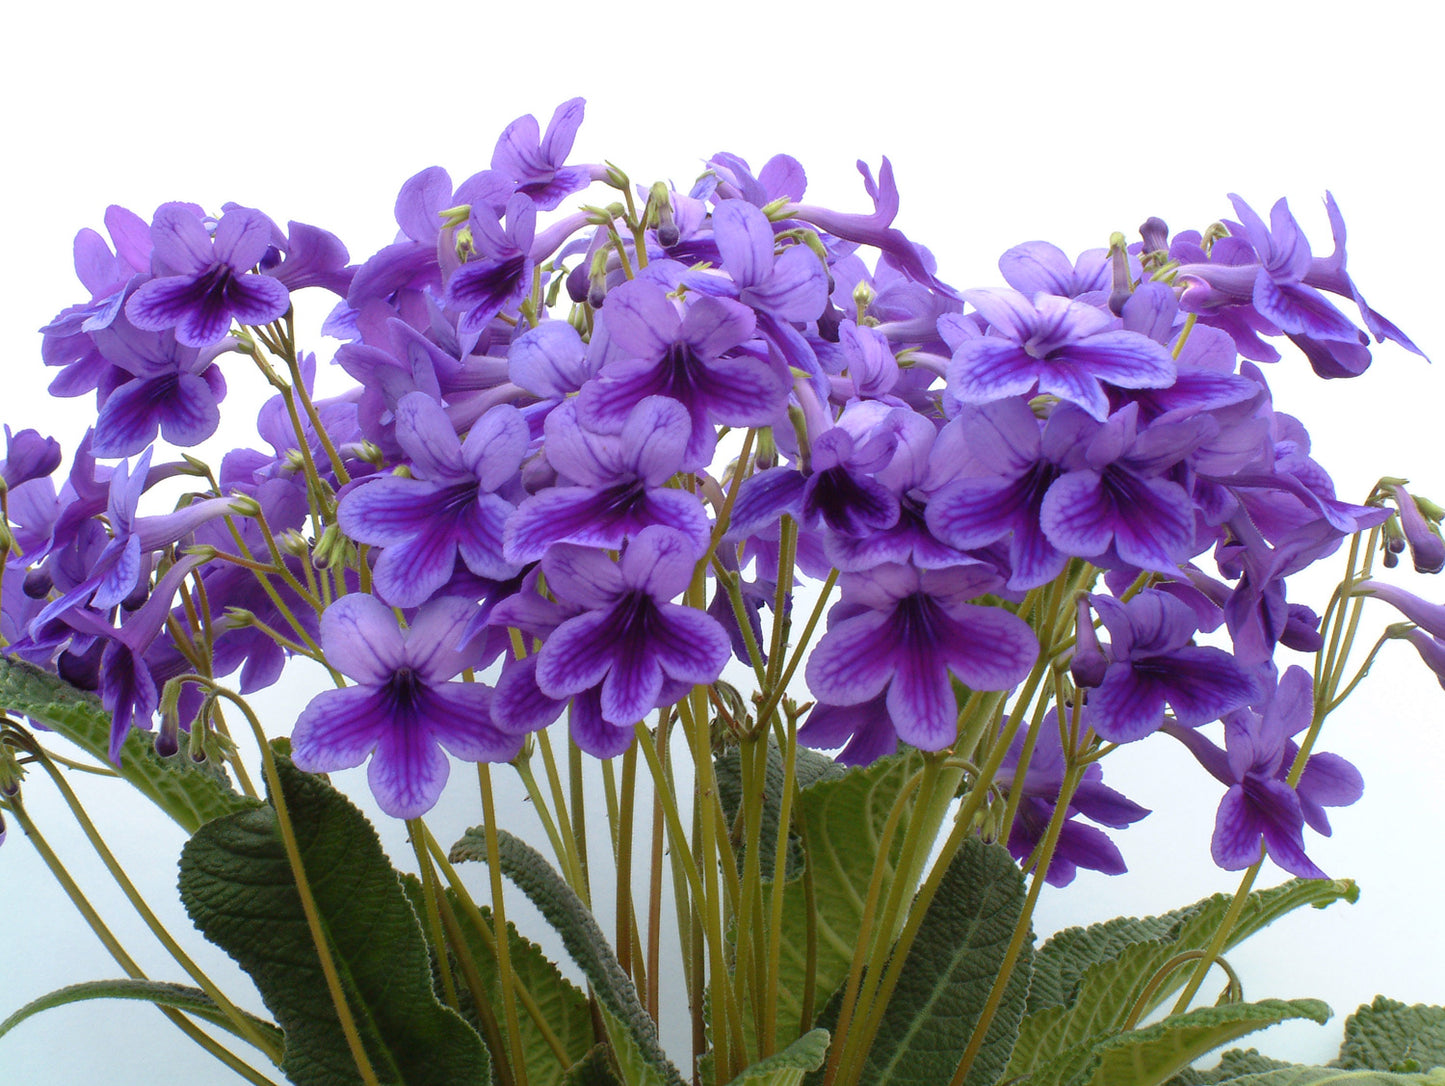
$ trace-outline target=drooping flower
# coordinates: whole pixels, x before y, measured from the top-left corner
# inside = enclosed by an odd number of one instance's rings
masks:
[[[1111,635],[1110,652],[1112,662],[1089,699],[1089,723],[1104,740],[1121,743],[1135,741],[1159,729],[1165,723],[1165,703],[1172,709],[1175,720],[1184,727],[1199,726],[1247,703],[1256,693],[1255,680],[1223,649],[1190,643],[1198,628],[1195,614],[1185,602],[1157,590],[1147,590],[1124,603],[1107,596],[1093,596],[1091,602]]]
[[[1199,733],[1172,723],[1164,729],[1185,744],[1202,765],[1229,789],[1219,805],[1211,848],[1214,861],[1225,870],[1240,870],[1260,861],[1266,853],[1285,870],[1302,878],[1325,878],[1325,874],[1304,853],[1303,826],[1307,824],[1326,835],[1331,831],[1323,807],[1349,805],[1359,799],[1364,787],[1358,771],[1341,757],[1330,754],[1311,754],[1296,788],[1286,780],[1298,750],[1289,738],[1310,725],[1314,709],[1311,677],[1302,667],[1291,666],[1257,705],[1258,711],[1244,708],[1225,717],[1225,751],[1221,751]]]
[[[394,612],[373,596],[353,593],[333,603],[321,616],[320,643],[329,663],[357,684],[317,694],[298,717],[292,737],[292,759],[299,768],[317,773],[355,767],[370,757],[367,779],[381,809],[396,818],[419,818],[437,803],[450,771],[444,751],[469,761],[508,761],[520,751],[521,738],[498,730],[490,720],[491,688],[479,683],[448,681],[479,662],[481,639],[462,640],[478,606],[458,597],[438,598],[419,609],[406,629],[400,629]]]
[[[134,327],[152,332],[174,328],[177,342],[187,347],[205,347],[224,338],[234,319],[242,324],[263,325],[283,315],[291,303],[285,285],[273,277],[247,273],[260,262],[271,242],[270,223],[255,209],[235,208],[221,217],[212,237],[193,208],[182,204],[167,204],[158,209],[152,227],[154,266],[169,272],[140,286],[125,304],[125,313]]]
[[[491,161],[491,169],[512,182],[518,192],[530,198],[540,210],[553,210],[569,195],[582,189],[592,180],[592,168],[585,166],[566,167],[565,163],[583,118],[585,103],[581,97],[568,100],[557,107],[543,136],[535,119],[530,113],[512,122],[499,137]]]

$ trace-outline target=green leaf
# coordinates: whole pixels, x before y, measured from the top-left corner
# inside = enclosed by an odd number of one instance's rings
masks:
[[[1318,1000],[1267,1000],[1256,1003],[1234,1003],[1197,1009],[1173,1016],[1142,1029],[1114,1032],[1068,1049],[1034,1072],[1029,1086],[1159,1086],[1203,1054],[1249,1033],[1290,1019],[1307,1018],[1322,1023],[1330,1017],[1329,1008]]]
[[[319,777],[303,773],[279,757],[276,763],[306,872],[346,996],[378,1079],[390,1086],[483,1086],[490,1081],[489,1057],[477,1033],[433,995],[427,947],[416,917],[371,825],[347,799]],[[272,806],[263,806],[221,818],[202,827],[182,850],[180,892],[189,915],[206,937],[227,951],[248,972],[287,1036],[282,1070],[298,1086],[336,1086],[361,1082],[338,1022],[292,876]]]
[[[829,1039],[828,1030],[814,1029],[803,1035],[786,1048],[744,1069],[729,1086],[800,1086],[806,1072],[816,1070],[822,1066],[826,1057]]]
[[[609,1047],[604,1044],[598,1044],[590,1049],[581,1061],[577,1062],[567,1073],[563,1081],[563,1086],[622,1086],[612,1068],[612,1062]]]
[[[1179,944],[1179,949],[1203,949],[1227,911],[1233,895],[1218,894],[1187,907],[1154,917],[1136,918],[1123,917],[1090,926],[1065,929],[1050,938],[1040,950],[1035,963],[1035,976],[1028,1000],[1028,1013],[1032,1014],[1044,1006],[1072,1003],[1083,972],[1094,964],[1116,958],[1126,945],[1161,939]],[[1252,893],[1236,924],[1226,948],[1233,946],[1294,909],[1307,905],[1323,908],[1341,899],[1354,903],[1359,892],[1352,880],[1293,880],[1276,887]],[[1207,933],[1203,943],[1197,937],[1199,932]]]
[[[1123,1027],[1132,1013],[1140,1021],[1184,986],[1195,963],[1187,961],[1170,972],[1149,996],[1144,995],[1150,982],[1167,962],[1184,952],[1205,950],[1228,909],[1232,896],[1220,894],[1181,910],[1148,919],[1120,918],[1086,928],[1071,928],[1050,939],[1035,958],[1035,984],[1006,1075],[1019,1076],[1068,1050]],[[1342,898],[1352,901],[1357,894],[1353,883],[1322,880],[1293,880],[1280,886],[1251,894],[1225,946],[1226,950],[1291,910],[1306,904],[1322,907]],[[1062,991],[1065,1002],[1053,1002]]]
[[[1243,1050],[1233,1049],[1224,1052],[1219,1063],[1212,1068],[1202,1071],[1187,1067],[1169,1080],[1168,1086],[1216,1086],[1244,1075],[1297,1066],[1289,1063],[1264,1056],[1254,1049]]]
[[[111,767],[180,825],[189,835],[211,820],[242,810],[260,806],[259,802],[236,792],[224,772],[209,763],[197,764],[182,752],[164,759],[155,752],[153,737],[133,728],[121,748],[121,765],[115,768],[109,759],[111,716],[94,695],[71,686],[63,680],[21,660],[0,656],[0,709],[30,717],[85,750],[99,762]]]
[[[527,939],[508,920],[507,929],[512,973],[536,1001],[541,1015],[567,1055],[567,1065],[562,1066],[530,1014],[518,1005],[519,1029],[530,1086],[560,1086],[568,1080],[568,1069],[582,1062],[595,1044],[587,995],[566,979],[536,944]],[[469,950],[498,1019],[503,1018],[501,981],[496,955],[465,916],[450,889],[446,896],[451,900]],[[461,1013],[480,1032],[470,991],[458,974],[456,986]],[[489,925],[493,924],[490,909],[480,908]]]
[[[1378,995],[1372,1004],[1362,1006],[1346,1020],[1344,1041],[1336,1065],[1349,1069],[1392,1070],[1426,1070],[1445,1065],[1445,1006],[1409,1005]],[[1415,1067],[1401,1066],[1408,1060],[1415,1060]]]
[[[1026,893],[1022,874],[1006,848],[974,838],[966,841],[950,864],[921,925],[866,1061],[861,1083],[894,1086],[935,1086],[950,1080],[972,1036],[1023,909]],[[965,1082],[971,1086],[988,1086],[997,1081],[1007,1064],[1022,1016],[1031,970],[1032,938],[1030,934]]]
[[[1410,1073],[1394,1074],[1390,1072],[1312,1067],[1292,1067],[1228,1080],[1228,1086],[1445,1086],[1445,1069],[1438,1069],[1423,1073]]]
[[[199,989],[173,983],[133,979],[119,979],[79,983],[58,989],[30,1002],[0,1023],[0,1037],[28,1018],[44,1010],[90,999],[120,999],[144,1001],[180,1010],[244,1038],[235,1025],[204,992]],[[257,1033],[271,1040],[279,1051],[283,1038],[282,1031],[275,1025],[242,1010],[244,1016]]]
[[[897,795],[918,764],[904,757],[889,757],[840,777],[822,780],[803,790],[796,799],[796,810],[805,830],[807,859],[813,881],[814,901],[807,902],[802,877],[785,883],[779,973],[777,1043],[787,1045],[800,1036],[802,1000],[807,969],[807,931],[810,921],[816,924],[815,1015],[847,977],[857,940],[865,898],[875,867],[882,865],[884,872],[883,895],[891,883],[907,823],[904,817],[886,854],[880,854],[881,833]],[[752,1044],[753,1015],[744,1013],[744,1024]]]
[[[536,850],[500,828],[497,832],[501,868],[543,914],[562,939],[565,947],[589,980],[600,1004],[617,1019],[650,1069],[668,1086],[685,1086],[681,1075],[667,1058],[660,1045],[655,1024],[639,1000],[633,983],[622,969],[590,910]],[[451,861],[487,860],[485,832],[479,827],[468,830],[450,851]]]
[[[782,789],[785,779],[783,755],[777,743],[769,736],[759,836],[762,846],[759,857],[761,876],[769,881],[773,874]],[[742,799],[740,762],[743,747],[729,747],[715,759],[715,772],[718,785],[718,795],[730,827],[736,824]],[[804,789],[822,780],[840,778],[846,774],[846,768],[827,756],[799,745],[796,751],[794,772],[797,788]],[[802,860],[801,844],[796,835],[790,835],[788,861],[785,872],[785,879],[792,879],[798,874]],[[741,872],[749,842],[734,837],[734,845]]]

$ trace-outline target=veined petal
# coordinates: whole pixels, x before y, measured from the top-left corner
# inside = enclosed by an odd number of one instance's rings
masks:
[[[481,577],[499,581],[508,580],[520,573],[520,565],[504,557],[504,530],[515,510],[511,504],[497,495],[482,493],[460,513],[456,522],[456,547],[463,561],[472,572]]]
[[[1097,333],[1059,348],[1051,354],[1050,360],[1078,367],[1098,379],[1120,388],[1163,388],[1173,384],[1176,374],[1176,364],[1169,350],[1145,335],[1121,329]]]
[[[652,647],[661,666],[669,677],[692,684],[711,683],[719,677],[731,651],[730,641],[722,626],[708,614],[690,607],[667,603],[659,605],[652,630]]]
[[[449,763],[428,727],[421,726],[419,721],[396,722],[381,732],[368,771],[368,782],[381,810],[393,817],[403,819],[420,817],[436,805],[449,774]]]
[[[424,603],[450,580],[454,572],[458,549],[456,533],[452,525],[445,525],[439,530],[426,531],[405,541],[385,547],[375,566],[375,583],[382,596],[393,606],[410,607]]]
[[[1277,282],[1262,273],[1255,281],[1253,301],[1259,313],[1286,333],[1304,334],[1320,339],[1359,343],[1362,333],[1320,291],[1299,283]]]
[[[563,622],[549,637],[538,654],[536,677],[539,688],[550,697],[563,698],[599,684],[612,666],[619,647],[614,638],[615,624],[611,611],[590,611]]]
[[[1158,671],[1158,680],[1179,723],[1185,727],[1197,727],[1245,705],[1257,694],[1256,684],[1230,654],[1221,649],[1203,646],[1187,646],[1157,659],[1150,667]]]
[[[430,688],[424,703],[426,718],[434,740],[454,756],[472,762],[509,762],[520,750],[523,741],[519,735],[510,734],[498,728],[492,718],[493,691],[490,687],[474,682],[445,682]]]
[[[569,718],[569,734],[580,749],[595,757],[603,759],[615,757],[625,752],[632,744],[635,734],[632,724],[621,726],[610,724],[602,715],[599,691],[590,690],[577,695],[573,700]]]
[[[331,604],[322,615],[320,626],[321,645],[329,662],[339,671],[358,682],[374,685],[384,683],[404,658],[404,639],[393,612],[373,595],[354,593],[345,596]]]
[[[376,687],[354,686],[322,692],[315,696],[297,718],[291,737],[291,757],[297,767],[309,772],[331,772],[359,766],[376,746],[381,732],[390,724],[390,717]]]
[[[774,236],[771,224],[761,211],[744,200],[726,200],[720,201],[712,213],[713,235],[725,269],[740,287],[748,287],[760,282],[772,269],[774,257]]]
[[[636,629],[628,629],[617,643],[612,666],[602,682],[600,704],[603,719],[616,726],[628,726],[640,720],[658,704],[663,685],[663,668],[650,640],[644,640]]]
[[[536,654],[517,660],[509,658],[504,664],[492,700],[492,722],[502,730],[519,735],[538,730],[552,724],[567,705],[567,698],[553,698],[542,692],[536,681],[536,668],[538,658]]]
[[[1032,390],[1037,380],[1038,362],[1013,340],[996,336],[985,336],[960,342],[955,349],[947,369],[947,393],[963,404],[979,404],[1025,394]]]
[[[397,441],[418,470],[417,477],[431,482],[446,483],[473,477],[462,456],[461,444],[442,406],[424,392],[412,392],[403,397],[395,407]]]
[[[1141,673],[1124,663],[1117,663],[1109,668],[1101,685],[1095,689],[1088,702],[1090,724],[1100,736],[1111,742],[1122,743],[1136,741],[1156,731],[1164,722],[1165,691],[1157,678],[1149,673]]]
[[[1250,867],[1263,858],[1263,821],[1247,801],[1242,786],[1234,785],[1221,801],[1217,812],[1215,829],[1211,842],[1211,855],[1217,865],[1226,870],[1240,870]]]
[[[461,597],[451,596],[432,600],[420,608],[412,619],[405,634],[404,661],[428,684],[445,682],[476,664],[481,641],[473,638],[470,648],[463,643],[463,636],[480,611],[477,604]]]
[[[895,671],[894,653],[896,648],[892,631],[891,617],[887,612],[869,611],[831,626],[807,659],[805,671],[808,687],[818,700],[837,705],[852,705],[867,701],[881,694]]]
[[[441,486],[428,482],[395,476],[385,476],[363,483],[345,495],[338,507],[338,524],[347,535],[360,542],[382,546],[388,546],[404,542],[428,531],[437,518]]]

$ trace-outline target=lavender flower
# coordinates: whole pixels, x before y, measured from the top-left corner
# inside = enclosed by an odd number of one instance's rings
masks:
[[[563,622],[551,633],[538,656],[536,678],[539,689],[552,698],[568,697],[600,686],[600,719],[613,728],[629,728],[664,702],[665,678],[690,685],[715,681],[731,653],[729,639],[722,627],[706,612],[668,602],[688,587],[696,560],[691,541],[680,532],[660,525],[644,528],[629,544],[617,563],[601,552],[566,544],[555,545],[541,561],[549,587],[559,599],[583,608],[584,612]]]
[[[462,637],[477,609],[474,603],[454,597],[436,599],[420,609],[403,632],[392,610],[372,596],[355,594],[334,602],[321,617],[321,646],[329,663],[358,684],[316,695],[298,717],[292,736],[292,759],[299,768],[323,773],[354,767],[371,757],[367,779],[381,809],[396,818],[419,818],[437,803],[450,771],[442,748],[459,758],[474,761],[508,761],[520,751],[521,739],[498,730],[490,720],[491,688],[479,683],[448,681],[478,663],[480,642]]]
[[[246,274],[262,260],[271,240],[270,227],[264,215],[252,209],[238,208],[225,213],[216,225],[213,240],[199,216],[186,204],[167,204],[158,209],[151,228],[154,241],[153,263],[168,274],[142,285],[126,303],[125,312],[134,327],[152,332],[174,328],[177,342],[187,347],[204,347],[223,339],[234,319],[243,324],[262,325],[282,316],[290,306],[288,290],[277,278]]]

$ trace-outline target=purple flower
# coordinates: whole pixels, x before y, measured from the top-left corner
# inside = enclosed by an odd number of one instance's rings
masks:
[[[1045,878],[1049,885],[1062,886],[1071,883],[1080,867],[1110,875],[1121,874],[1127,869],[1120,851],[1103,831],[1075,820],[1081,815],[1109,828],[1122,829],[1147,816],[1151,812],[1102,783],[1102,767],[1096,762],[1088,766],[1069,803],[1067,815]],[[1017,766],[1028,734],[1021,728],[1000,766],[999,783],[1022,792],[1018,812],[1006,844],[1011,854],[1020,862],[1026,861],[1043,838],[1054,813],[1066,770],[1060,731],[1055,722],[1055,709],[1044,721],[1025,773],[1020,780]]]
[[[530,198],[540,210],[553,210],[567,196],[584,188],[593,179],[590,167],[568,167],[564,165],[583,117],[585,101],[579,97],[568,100],[557,107],[544,135],[540,134],[538,122],[530,113],[514,121],[503,131],[496,145],[491,161],[491,169],[511,181],[518,192]]]
[[[508,761],[520,751],[521,739],[498,730],[490,719],[491,688],[478,683],[448,681],[478,662],[480,639],[463,642],[463,634],[477,610],[475,603],[455,597],[438,598],[420,609],[403,632],[392,610],[371,595],[352,594],[331,605],[321,617],[321,645],[328,662],[358,685],[324,692],[313,698],[298,718],[292,736],[292,759],[303,771],[326,772],[355,767],[371,756],[367,779],[379,805],[388,814],[401,819],[420,817],[437,803],[450,771],[443,750],[469,761]]]
[[[677,699],[662,700],[665,693],[716,680],[731,653],[727,632],[706,612],[668,602],[688,587],[696,560],[692,543],[684,534],[661,525],[644,528],[628,545],[619,562],[612,562],[603,552],[565,544],[553,547],[541,561],[548,587],[562,601],[584,608],[583,613],[560,624],[549,636],[538,655],[536,683],[547,696],[560,699],[600,686],[600,719],[613,728],[630,728],[654,709]]]
[[[530,440],[525,422],[515,407],[497,405],[473,426],[464,442],[458,438],[443,408],[422,392],[405,396],[397,406],[397,439],[412,461],[414,478],[387,476],[366,481],[342,497],[337,516],[342,530],[358,541],[384,547],[375,571],[377,588],[390,603],[407,608],[424,602],[451,579],[458,554],[474,574],[497,581],[515,577],[520,567],[503,557],[502,532],[514,506],[494,492],[515,477]]]
[[[900,738],[922,750],[942,750],[955,740],[957,709],[950,674],[975,690],[1007,690],[1027,676],[1039,649],[1029,625],[1003,609],[968,603],[991,588],[994,577],[980,567],[952,567],[921,572],[911,566],[883,565],[869,571],[842,575],[843,598],[830,614],[828,631],[812,652],[805,668],[808,686],[821,703],[839,706],[859,705],[887,692],[886,707]]]
[[[477,335],[503,310],[517,305],[531,288],[533,262],[530,252],[535,236],[536,206],[527,196],[517,194],[507,203],[505,228],[486,205],[474,207],[470,220],[473,244],[477,257],[457,269],[446,282],[445,301],[449,308],[464,311],[457,324],[458,334],[466,336]]]
[[[1089,695],[1089,724],[1106,740],[1119,743],[1135,741],[1159,729],[1165,721],[1165,704],[1169,705],[1179,725],[1195,728],[1247,703],[1257,690],[1253,679],[1226,651],[1190,643],[1198,625],[1192,609],[1179,599],[1156,590],[1146,590],[1124,604],[1108,596],[1092,596],[1093,605],[1111,636],[1111,662],[1100,685]]]
[[[267,276],[246,274],[262,260],[271,242],[271,227],[266,217],[254,209],[236,208],[224,214],[215,227],[214,240],[207,232],[204,222],[187,204],[167,204],[158,209],[152,227],[154,265],[171,273],[143,284],[126,303],[125,312],[133,326],[150,332],[174,328],[177,342],[187,347],[205,347],[225,337],[233,319],[243,324],[262,325],[282,316],[290,306],[288,289],[279,281]]]
[[[1079,406],[1101,421],[1109,414],[1103,384],[1132,389],[1166,387],[1175,381],[1175,362],[1165,347],[1138,333],[1114,327],[1110,314],[1080,302],[1041,293],[1032,301],[1011,290],[964,291],[964,299],[974,305],[995,334],[958,341],[948,369],[948,394],[958,402],[976,404],[1037,392],[1054,395]]]
[[[1260,861],[1266,853],[1285,870],[1302,878],[1327,877],[1304,853],[1303,826],[1307,824],[1326,835],[1331,831],[1323,807],[1348,805],[1359,799],[1364,787],[1357,769],[1331,753],[1311,755],[1296,790],[1286,780],[1298,749],[1288,737],[1310,726],[1314,707],[1310,675],[1301,667],[1290,666],[1257,712],[1245,709],[1225,717],[1226,749],[1223,753],[1200,734],[1178,725],[1168,725],[1164,729],[1184,743],[1210,773],[1230,788],[1218,807],[1211,851],[1216,864],[1227,870],[1240,870]]]
[[[772,424],[783,409],[788,388],[775,369],[763,360],[735,350],[753,337],[757,321],[753,310],[731,299],[702,297],[681,309],[659,283],[636,278],[610,292],[604,313],[609,354],[597,377],[585,385],[578,398],[578,417],[598,430],[618,432],[637,403],[651,395],[666,395],[682,403],[691,417],[692,431],[686,454],[690,461],[709,462],[716,443],[715,424],[750,426]]]
[[[1083,252],[1074,263],[1056,246],[1044,240],[1021,243],[1005,252],[998,262],[1000,270],[1011,287],[1027,296],[1041,293],[1067,298],[1107,291],[1110,286],[1110,268],[1107,249],[1094,249]]]
[[[595,434],[580,425],[572,404],[563,404],[547,416],[545,446],[547,459],[569,485],[548,488],[525,500],[506,525],[504,554],[511,561],[522,564],[539,559],[558,541],[615,550],[650,524],[663,524],[685,533],[699,558],[710,543],[710,522],[696,495],[664,485],[677,472],[695,470],[702,465],[685,459],[692,426],[684,406],[663,396],[650,396],[634,407],[620,435]]]

